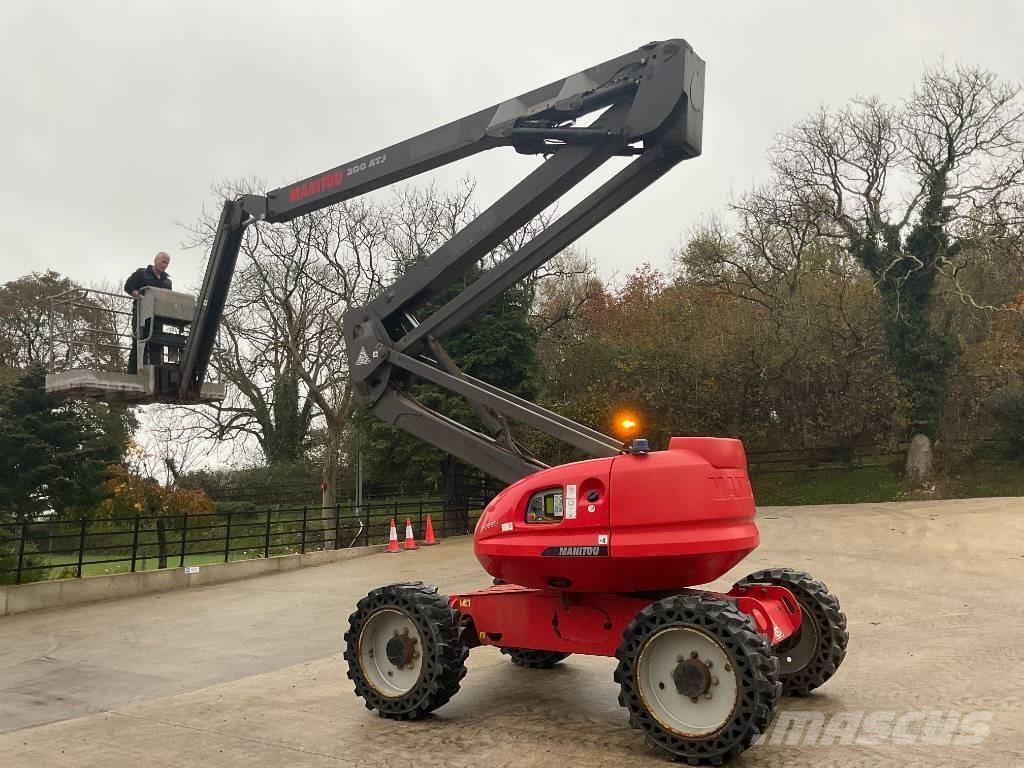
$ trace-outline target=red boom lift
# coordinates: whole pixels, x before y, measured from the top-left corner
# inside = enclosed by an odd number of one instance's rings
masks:
[[[547,156],[544,162],[438,250],[421,261],[368,305],[345,313],[345,339],[357,400],[371,413],[509,484],[486,508],[475,529],[475,553],[496,584],[484,590],[447,597],[420,583],[391,584],[369,592],[349,618],[344,654],[357,695],[384,718],[420,718],[447,702],[459,689],[471,647],[493,645],[522,667],[550,667],[573,653],[615,657],[621,704],[652,745],[690,763],[718,764],[747,748],[769,723],[781,694],[804,695],[833,676],[846,654],[846,617],[824,585],[798,570],[772,569],[748,575],[725,594],[695,589],[724,575],[760,543],[744,452],[739,440],[676,436],[665,451],[650,451],[644,439],[628,445],[462,373],[439,340],[679,163],[701,153],[704,64],[685,40],[658,41],[370,155],[261,196],[250,195],[225,203],[204,282],[179,363],[157,363],[145,373],[150,401],[198,402],[244,229],[254,221],[282,222],[491,148],[511,146],[520,153]],[[425,318],[416,314],[434,295],[460,282],[480,259],[605,162],[622,156],[634,159],[538,235]],[[596,458],[549,469],[513,439],[506,416],[552,435]],[[447,388],[468,400],[484,430],[468,428],[413,401],[407,387],[413,377]],[[575,123],[598,112],[588,125]]]

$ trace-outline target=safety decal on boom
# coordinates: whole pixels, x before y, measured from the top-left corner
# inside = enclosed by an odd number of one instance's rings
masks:
[[[365,365],[370,363],[370,359],[366,352],[366,348],[362,347],[359,352],[356,361],[356,365]]]
[[[583,557],[608,556],[608,546],[562,546],[548,547],[543,550],[542,556],[547,557]]]

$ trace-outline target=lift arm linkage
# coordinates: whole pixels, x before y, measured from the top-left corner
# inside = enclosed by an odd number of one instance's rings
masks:
[[[701,153],[704,63],[683,39],[655,42],[393,146],[260,196],[247,195],[224,205],[181,369],[178,398],[193,401],[204,379],[246,225],[254,221],[283,222],[489,149],[508,146],[523,154],[547,154],[546,161],[428,257],[419,262],[367,306],[350,310],[344,315],[344,332],[356,399],[373,414],[508,483],[545,467],[513,440],[504,416],[526,423],[595,456],[613,455],[621,448],[618,441],[462,373],[438,342],[676,165]],[[457,282],[483,257],[611,158],[635,156],[623,169],[498,265],[482,273],[472,284],[427,317],[416,319],[415,312],[436,295]],[[489,434],[473,430],[414,402],[405,391],[411,377],[427,380],[465,397]],[[588,127],[576,127],[575,120],[604,110]]]

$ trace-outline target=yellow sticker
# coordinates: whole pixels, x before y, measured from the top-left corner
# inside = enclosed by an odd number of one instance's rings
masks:
[[[481,631],[480,633],[479,631],[480,640],[484,642],[487,638],[487,636],[486,632]]]
[[[460,600],[460,607],[463,608],[467,608],[471,607],[471,600],[467,598],[464,598]]]

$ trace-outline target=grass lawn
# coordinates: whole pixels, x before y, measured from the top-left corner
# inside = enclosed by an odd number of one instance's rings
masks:
[[[945,491],[947,498],[975,498],[1005,496],[1024,496],[1024,460],[1010,461],[976,462],[958,467],[949,472],[948,487]]]
[[[802,470],[758,474],[753,472],[750,479],[758,505],[781,505],[832,504],[903,501],[908,498],[901,462],[888,465],[842,469]],[[989,459],[957,464],[939,474],[936,498],[977,498],[1001,496],[1024,496],[1024,460]]]
[[[901,481],[897,473],[898,465],[879,466],[842,469],[801,470],[760,474],[752,473],[751,480],[755,499],[759,505],[778,505],[782,506],[845,503],[882,502],[895,500],[901,488]]]
[[[96,562],[125,556],[121,554],[86,553],[83,563],[83,576],[98,576],[131,571],[131,562]],[[49,571],[47,578],[54,579],[73,577],[77,574],[77,554],[56,555],[35,553],[30,556],[33,561],[42,561],[53,566]],[[208,554],[186,554],[184,566],[205,565],[224,562],[223,553],[210,553]],[[136,563],[136,571],[157,570],[159,561],[157,557],[139,558]],[[241,551],[231,553],[231,560],[253,559],[263,553]],[[179,568],[180,556],[168,556],[168,568]],[[284,554],[276,551],[271,554]]]

